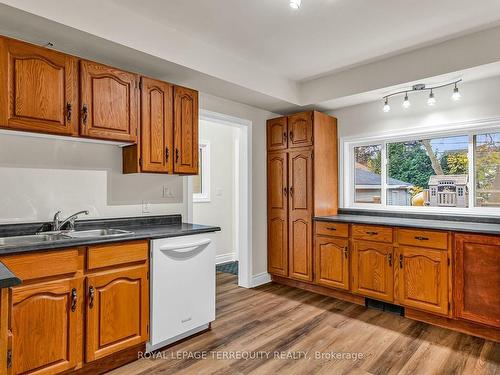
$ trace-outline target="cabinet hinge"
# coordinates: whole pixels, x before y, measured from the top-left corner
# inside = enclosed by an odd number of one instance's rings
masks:
[[[8,350],[7,353],[7,368],[11,368],[12,366],[12,350]]]

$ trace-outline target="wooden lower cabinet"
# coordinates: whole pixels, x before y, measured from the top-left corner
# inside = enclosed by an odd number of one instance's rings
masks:
[[[399,303],[404,306],[412,307],[418,309],[444,315],[448,315],[449,297],[448,278],[449,276],[448,255],[447,251],[413,247],[400,247],[397,252],[396,257],[397,262],[395,276],[397,281],[396,285]]]
[[[87,309],[86,332],[87,336],[86,345],[86,362],[101,358],[146,341],[148,337],[149,311],[148,304],[149,298],[148,265],[98,273],[87,277]]]
[[[12,342],[12,374],[54,374],[75,368],[82,362],[82,321],[83,317],[81,303],[83,296],[83,278],[72,278],[16,287],[12,289],[12,311],[11,320]]]
[[[343,238],[327,237],[321,237],[317,236],[315,242],[315,251],[314,255],[315,259],[315,282],[320,285],[349,290],[349,255],[348,240]]]
[[[500,236],[493,236],[466,234],[456,234],[455,239],[454,280],[454,300],[457,317],[464,320],[480,323],[495,327],[500,329]]]
[[[393,287],[393,244],[389,244],[365,241],[353,240],[352,265],[353,287],[353,292],[383,301],[393,302],[394,298]]]

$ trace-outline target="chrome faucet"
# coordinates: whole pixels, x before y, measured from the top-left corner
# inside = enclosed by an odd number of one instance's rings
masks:
[[[55,231],[60,231],[62,227],[68,223],[69,228],[70,230],[74,230],[75,226],[75,221],[79,215],[83,214],[87,215],[89,214],[89,210],[84,210],[76,213],[70,216],[64,220],[61,220],[60,217],[61,211],[56,212],[53,219],[52,230]]]

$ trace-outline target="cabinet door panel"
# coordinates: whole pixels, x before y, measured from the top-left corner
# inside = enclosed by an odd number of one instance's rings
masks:
[[[141,139],[142,171],[147,172],[173,172],[173,160],[172,156],[173,152],[172,148],[173,144],[173,86],[167,83],[142,77],[141,102]]]
[[[198,92],[183,87],[175,86],[174,89],[174,148],[175,146],[174,172],[180,174],[198,174],[199,155],[198,134]]]
[[[268,269],[269,273],[282,276],[288,276],[288,205],[287,182],[287,153],[268,154],[267,168],[268,178]]]
[[[114,68],[88,61],[81,61],[80,68],[80,91],[81,105],[80,134],[89,137],[110,140],[132,142],[136,142],[139,115],[138,98],[138,76],[132,73],[125,72]]]
[[[402,305],[421,309],[426,311],[443,314],[448,314],[448,275],[447,252],[442,250],[435,250],[422,248],[402,247],[398,250],[397,264],[399,297],[399,301]]]
[[[346,239],[327,237],[317,237],[315,239],[315,258],[316,262],[315,275],[315,279],[316,283],[326,286],[349,290],[349,265],[348,240]]]
[[[289,273],[290,277],[300,280],[307,281],[312,281],[312,214],[313,210],[312,189],[312,151],[299,151],[289,153],[289,245]]]
[[[353,291],[360,294],[380,300],[392,302],[394,297],[393,290],[393,248],[391,244],[387,244],[364,241],[353,241],[353,259],[352,263],[353,281]]]
[[[313,112],[303,112],[288,117],[288,147],[291,148],[311,146],[313,145]]]
[[[500,236],[456,234],[455,259],[455,272],[454,301],[456,308],[456,314],[459,318],[500,328],[500,304],[499,300],[500,292]]]
[[[52,374],[75,368],[82,358],[81,332],[82,322],[81,304],[83,279],[69,279],[64,280],[12,288],[12,324],[13,374],[25,373]],[[76,299],[74,303],[73,290],[76,295]],[[75,306],[72,310],[73,302]]]
[[[149,317],[149,307],[148,282],[147,277],[148,265],[95,274],[87,277],[87,291],[88,295],[87,308],[87,334],[86,361],[92,361],[124,349],[144,342],[148,340],[147,328]]]
[[[0,126],[14,129],[46,133],[66,135],[77,135],[78,114],[77,78],[77,59],[73,57],[52,50],[5,38],[0,38],[0,71],[2,78],[2,89],[0,95]]]
[[[287,148],[288,144],[287,140],[288,140],[287,117],[282,117],[280,118],[272,119],[267,121],[267,146],[269,151],[274,151],[283,150]]]

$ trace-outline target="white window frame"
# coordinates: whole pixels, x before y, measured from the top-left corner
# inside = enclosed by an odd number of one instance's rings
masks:
[[[202,183],[201,185],[202,193],[193,193],[193,203],[207,203],[211,201],[210,188],[210,142],[206,140],[199,140],[199,145],[201,156],[202,165],[200,167],[202,175],[201,178]]]
[[[435,214],[485,215],[492,216],[500,215],[500,208],[480,207],[475,207],[475,197],[476,189],[474,167],[474,136],[479,134],[500,132],[500,118],[481,120],[421,127],[411,127],[404,131],[382,132],[361,137],[341,137],[341,153],[344,157],[342,168],[344,179],[342,190],[344,208],[389,211],[399,211]],[[468,198],[469,208],[451,207],[387,206],[386,192],[393,186],[387,184],[387,159],[386,151],[388,143],[401,142],[423,139],[465,135],[469,137],[468,152],[468,172],[469,176],[468,189],[469,193]],[[374,145],[382,145],[381,156],[381,204],[373,203],[354,203],[355,170],[354,147]]]

